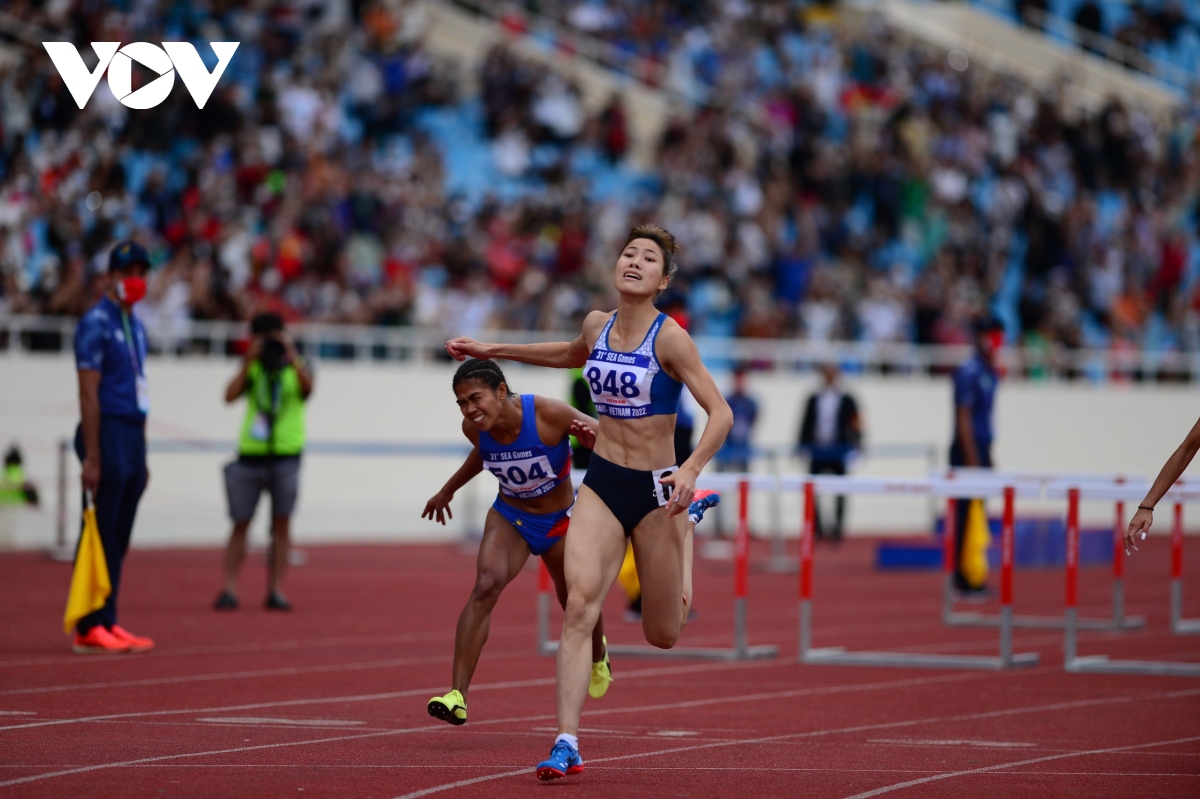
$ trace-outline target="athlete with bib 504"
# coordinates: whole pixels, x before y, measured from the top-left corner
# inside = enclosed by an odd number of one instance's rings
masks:
[[[575,498],[570,477],[572,460],[569,439],[573,424],[579,425],[581,442],[593,444],[595,420],[559,400],[512,393],[499,366],[491,360],[472,360],[462,365],[453,378],[453,389],[463,416],[462,431],[474,447],[463,464],[426,506],[421,516],[444,524],[452,516],[450,504],[456,492],[484,469],[496,476],[500,491],[486,518],[478,556],[475,586],[457,624],[451,692],[429,699],[428,714],[459,726],[467,721],[466,694],[489,631],[491,612],[507,584],[519,574],[531,554],[542,557],[562,603],[567,599],[563,571],[564,539]],[[601,617],[597,616],[590,631],[591,677],[589,692],[595,699],[603,696],[612,680]]]
[[[687,332],[655,308],[655,297],[668,287],[674,272],[675,239],[669,232],[655,225],[642,225],[631,230],[615,267],[614,282],[620,298],[616,312],[592,312],[585,318],[581,335],[569,343],[487,344],[461,337],[448,342],[447,349],[454,358],[498,358],[557,368],[583,368],[600,420],[595,449],[571,518],[564,560],[567,597],[557,665],[558,736],[549,758],[536,767],[538,777],[546,781],[583,771],[577,737],[589,672],[589,640],[606,596],[622,565],[626,537],[631,537],[642,593],[642,625],[647,642],[664,649],[674,646],[686,621],[692,594],[692,537],[686,516],[700,472],[718,450],[732,425],[732,414]],[[710,417],[694,453],[684,464],[674,464],[674,425],[683,384]]]

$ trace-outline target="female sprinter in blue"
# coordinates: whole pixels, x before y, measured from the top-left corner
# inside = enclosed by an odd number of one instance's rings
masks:
[[[459,726],[467,721],[466,694],[489,631],[491,612],[505,586],[521,571],[530,554],[542,557],[555,585],[561,604],[566,602],[567,591],[563,573],[563,542],[575,497],[570,478],[572,456],[569,441],[573,423],[579,426],[583,443],[593,443],[595,420],[563,402],[538,396],[512,394],[500,367],[491,360],[471,360],[461,366],[453,378],[453,389],[463,416],[462,431],[475,447],[464,463],[426,506],[421,516],[445,524],[455,492],[485,469],[497,476],[500,492],[487,515],[477,561],[476,583],[457,624],[451,692],[428,701],[428,714]],[[590,629],[591,681],[588,690],[595,699],[603,696],[612,680],[601,618],[596,616]]]
[[[674,272],[675,239],[669,232],[655,225],[642,225],[631,230],[613,272],[619,298],[617,312],[592,312],[585,318],[581,335],[569,343],[487,344],[461,337],[446,343],[453,358],[499,358],[558,368],[582,368],[601,419],[595,449],[571,519],[564,560],[567,595],[557,666],[558,735],[549,757],[535,768],[541,780],[555,779],[584,770],[577,739],[589,672],[589,640],[600,615],[601,606],[622,565],[626,537],[631,537],[642,593],[642,627],[648,643],[665,649],[674,646],[686,621],[692,593],[692,536],[686,515],[700,472],[718,450],[732,425],[732,414],[687,332],[655,308],[655,297],[668,287]],[[674,464],[674,425],[683,384],[708,414],[708,421],[694,453],[682,464]]]

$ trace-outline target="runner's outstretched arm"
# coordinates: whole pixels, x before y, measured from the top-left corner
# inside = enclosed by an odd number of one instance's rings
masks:
[[[1197,421],[1183,441],[1167,460],[1130,522],[1125,533],[1124,542],[1127,550],[1133,545],[1138,532],[1144,537],[1153,523],[1153,508],[1179,478],[1200,449],[1200,420]]]
[[[467,337],[458,337],[447,342],[446,347],[450,355],[460,361],[470,357],[484,359],[501,359],[554,368],[577,368],[585,364],[590,351],[586,336],[590,330],[597,334],[608,318],[608,314],[594,310],[585,319],[582,334],[569,342],[552,342],[529,344],[484,343]]]

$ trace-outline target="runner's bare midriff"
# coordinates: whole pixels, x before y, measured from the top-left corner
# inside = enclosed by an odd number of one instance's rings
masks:
[[[606,460],[627,468],[648,471],[666,468],[675,465],[674,446],[674,433],[676,414],[654,416],[642,419],[619,419],[601,416],[599,420],[599,433],[595,453]]]

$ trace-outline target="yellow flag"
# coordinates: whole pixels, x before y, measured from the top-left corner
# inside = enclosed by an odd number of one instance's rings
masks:
[[[973,588],[981,588],[986,581],[989,569],[988,567],[987,552],[991,539],[985,508],[982,500],[974,499],[969,502],[966,524],[961,552],[961,572],[967,584]]]
[[[640,582],[638,577],[631,543],[628,543],[623,563],[618,575],[617,581],[625,594],[628,602],[634,602],[641,594]]]
[[[70,589],[64,617],[64,632],[71,633],[78,621],[89,614],[103,607],[112,589],[105,556],[97,525],[94,505],[89,500],[83,512],[83,527],[79,546],[76,556]]]

